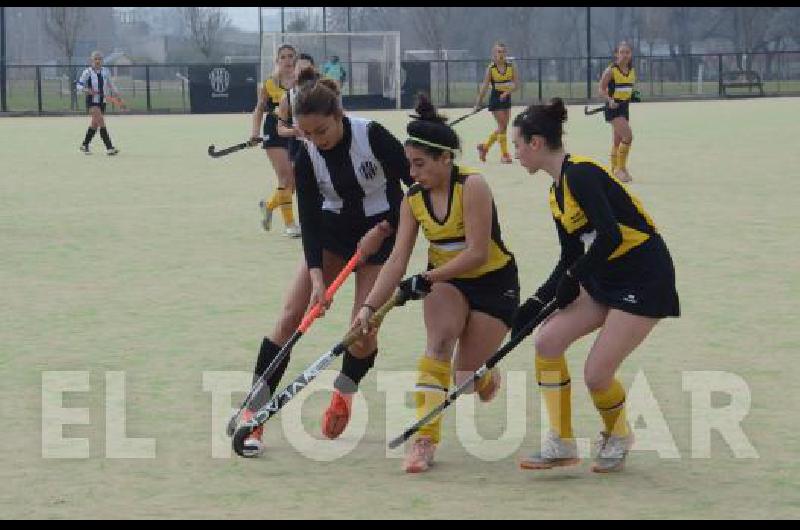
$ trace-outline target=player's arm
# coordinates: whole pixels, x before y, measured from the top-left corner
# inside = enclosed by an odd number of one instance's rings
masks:
[[[297,129],[287,125],[289,122],[289,109],[288,96],[284,94],[276,110],[276,114],[278,118],[277,131],[279,136],[284,137],[297,137]]]
[[[555,297],[557,285],[562,276],[575,261],[582,256],[584,251],[580,240],[570,237],[558,220],[553,219],[555,224],[560,246],[560,253],[559,260],[547,279],[535,292],[534,297],[542,304],[546,304]]]
[[[608,66],[604,71],[599,82],[598,92],[600,96],[604,98],[609,104],[612,108],[615,104],[613,98],[609,93],[609,84],[611,80],[612,74],[612,67]]]
[[[80,92],[84,92],[88,94],[94,94],[94,91],[87,85],[90,75],[89,69],[85,69],[79,78],[76,84],[76,90]]]
[[[484,79],[481,85],[475,106],[476,110],[481,106],[487,90],[491,81],[491,67],[487,67]]]
[[[267,94],[262,84],[258,90],[258,98],[256,106],[252,114],[252,124],[251,139],[258,138],[266,106]]]
[[[407,269],[408,265],[418,234],[419,225],[412,213],[406,196],[402,202],[400,208],[400,218],[395,243],[390,255],[382,267],[372,289],[368,295],[353,322],[354,327],[361,327],[364,332],[369,332],[368,321],[375,309],[381,307],[389,298],[400,282]]]
[[[479,267],[487,261],[489,254],[489,247],[492,224],[492,196],[489,186],[481,175],[471,175],[464,184],[463,205],[465,236],[465,248],[455,257],[444,265],[428,272],[427,277],[431,283],[446,281]]]

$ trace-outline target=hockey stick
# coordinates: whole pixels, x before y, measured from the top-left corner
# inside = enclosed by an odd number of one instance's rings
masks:
[[[213,144],[208,147],[208,154],[213,158],[217,158],[228,155],[235,152],[251,147],[258,145],[262,140],[261,138],[254,138],[252,139],[232,146],[218,151],[214,149],[216,148]]]
[[[283,391],[276,395],[247,422],[237,428],[233,436],[232,445],[235,452],[240,456],[244,456],[244,442],[253,431],[279,412],[286,404],[307,386],[325,369],[352,344],[363,337],[361,328],[356,327],[350,330],[341,341],[313,363],[287,386]],[[409,299],[407,294],[398,288],[392,297],[376,311],[370,319],[370,325],[377,328],[390,310],[397,306],[403,305]]]
[[[445,401],[407,429],[399,436],[389,442],[389,448],[395,449],[416,433],[422,427],[431,421],[490,370],[514,348],[518,345],[546,318],[555,310],[557,301],[553,300],[540,311],[538,315],[527,324],[517,335],[513,336],[477,370],[473,374],[471,378],[463,383],[447,396]]]
[[[451,126],[451,127],[466,119],[479,113],[488,107],[482,106],[477,109],[475,109],[469,113],[462,116],[454,120],[447,125]]]
[[[591,108],[587,105],[584,106],[584,114],[588,116],[588,115],[592,115],[603,111],[608,107],[604,104],[604,105],[592,108]]]
[[[297,329],[290,338],[281,348],[275,357],[253,385],[237,411],[230,419],[226,431],[228,436],[232,436],[236,428],[241,412],[253,402],[264,401],[271,391],[266,381],[272,374],[277,366],[288,356],[295,345],[319,315],[321,309],[320,304],[316,304],[304,317]],[[359,248],[327,289],[325,293],[326,300],[331,301],[333,296],[357,265],[363,254]],[[263,392],[267,392],[267,396],[263,396]]]

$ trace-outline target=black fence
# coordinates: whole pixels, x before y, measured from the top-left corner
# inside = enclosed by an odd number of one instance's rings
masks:
[[[641,56],[633,58],[638,78],[636,85],[644,101],[683,99],[718,98],[735,95],[800,95],[800,51],[750,54],[727,53],[672,56]],[[611,57],[593,57],[588,64],[586,58],[521,58],[513,59],[521,82],[520,89],[511,96],[513,104],[523,104],[559,96],[571,103],[597,99],[597,81]],[[6,108],[0,111],[12,113],[67,114],[85,112],[82,96],[74,92],[75,81],[86,65],[55,66],[51,65],[8,65],[6,75]],[[114,82],[123,94],[131,112],[188,113],[192,111],[190,92],[190,68],[199,65],[179,64],[153,64],[126,66],[110,66]],[[488,63],[487,59],[462,60],[411,61],[417,64],[427,63],[424,68],[404,69],[403,87],[429,87],[434,104],[444,107],[468,107],[473,106]],[[343,83],[344,96],[367,96],[375,89],[370,79],[370,64],[352,63],[352,82]],[[735,83],[737,79],[756,79],[758,83]],[[403,106],[408,106],[411,94],[403,93]],[[382,86],[386,96],[394,94],[392,87]],[[424,75],[426,79],[407,79],[408,75]]]

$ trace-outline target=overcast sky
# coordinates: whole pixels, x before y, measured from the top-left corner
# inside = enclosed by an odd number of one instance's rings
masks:
[[[259,26],[258,23],[258,7],[228,7],[227,10],[233,24],[244,30],[253,31],[257,31]]]

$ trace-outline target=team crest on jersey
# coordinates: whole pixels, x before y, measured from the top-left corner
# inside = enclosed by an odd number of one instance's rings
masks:
[[[359,168],[359,171],[364,179],[370,180],[376,177],[377,173],[377,167],[371,160],[367,160],[362,162]]]

